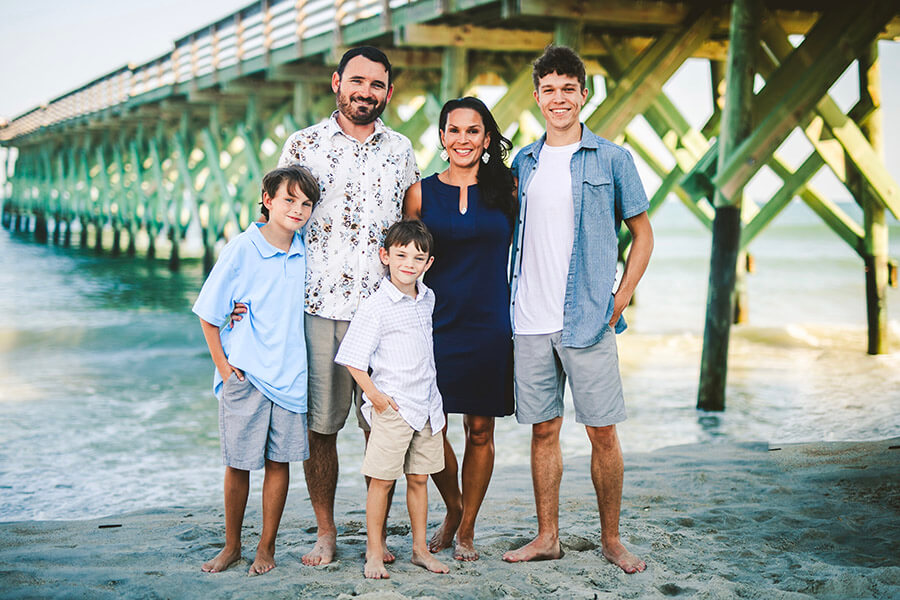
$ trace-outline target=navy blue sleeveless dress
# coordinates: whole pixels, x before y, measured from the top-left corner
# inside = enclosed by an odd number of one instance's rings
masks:
[[[512,228],[510,221],[500,210],[484,207],[477,186],[469,186],[467,213],[459,213],[459,188],[441,182],[435,174],[421,181],[422,197],[421,216],[435,239],[434,263],[425,276],[425,282],[434,291],[436,302],[433,315],[434,347],[438,386],[443,398],[445,412],[485,416],[505,416],[514,413],[511,327],[509,313],[509,290],[507,268]]]

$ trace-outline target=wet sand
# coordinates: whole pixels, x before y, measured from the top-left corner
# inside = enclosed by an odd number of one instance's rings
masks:
[[[389,580],[367,581],[362,575],[365,535],[363,498],[337,497],[338,555],[336,562],[322,567],[304,567],[299,559],[315,542],[314,520],[304,490],[290,495],[279,537],[276,569],[260,577],[246,577],[260,529],[259,497],[251,497],[244,529],[244,559],[225,573],[202,574],[200,564],[217,553],[225,538],[221,506],[169,507],[94,520],[0,523],[0,598],[254,598],[258,597],[403,599],[408,598],[796,598],[900,598],[900,438],[875,442],[837,442],[773,446],[763,443],[696,444],[627,455],[621,528],[624,542],[649,564],[644,574],[625,575],[601,555],[599,525],[586,457],[566,461],[560,504],[561,539],[566,554],[562,560],[508,565],[501,560],[502,553],[529,540],[537,531],[528,465],[497,468],[476,528],[476,542],[483,558],[470,564],[453,561],[451,549],[438,555],[452,567],[449,575],[434,575],[410,564],[411,540],[401,484],[392,514],[388,544],[398,557]],[[430,487],[429,535],[440,522],[439,499]]]

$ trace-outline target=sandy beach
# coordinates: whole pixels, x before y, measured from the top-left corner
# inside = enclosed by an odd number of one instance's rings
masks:
[[[450,575],[433,575],[408,563],[412,543],[405,508],[399,500],[393,508],[388,544],[399,556],[388,581],[366,581],[362,575],[365,538],[363,499],[338,496],[339,558],[331,566],[303,567],[299,559],[315,542],[312,513],[304,493],[291,495],[279,537],[276,570],[250,579],[246,574],[259,532],[259,498],[251,498],[244,530],[244,561],[222,574],[201,574],[199,565],[217,552],[223,541],[222,509],[218,506],[168,507],[89,521],[8,522],[0,524],[0,595],[4,598],[257,598],[549,598],[900,598],[900,438],[875,442],[837,442],[772,446],[764,443],[695,444],[626,455],[626,477],[621,525],[625,542],[649,563],[645,574],[625,575],[601,557],[599,527],[586,458],[566,461],[561,500],[561,536],[566,555],[559,561],[509,565],[500,560],[503,552],[530,539],[536,527],[528,466],[497,469],[475,533],[483,559],[472,563],[454,562],[449,549],[439,555],[452,566]],[[430,531],[439,523],[439,505],[431,488]]]

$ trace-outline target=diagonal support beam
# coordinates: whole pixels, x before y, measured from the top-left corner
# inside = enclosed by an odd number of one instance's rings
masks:
[[[587,120],[585,125],[602,137],[612,139],[621,134],[629,123],[639,114],[645,111],[662,90],[662,86],[710,35],[713,20],[705,12],[696,16],[691,25],[679,31],[664,34],[640,55],[632,65],[618,78],[614,89]]]
[[[803,42],[779,68],[758,97],[757,104],[764,118],[758,126],[727,159],[712,180],[726,202],[732,202],[747,183],[806,114],[810,112],[856,56],[860,54],[890,20],[895,10],[889,1],[871,0],[860,6],[861,2],[839,5],[823,15]]]

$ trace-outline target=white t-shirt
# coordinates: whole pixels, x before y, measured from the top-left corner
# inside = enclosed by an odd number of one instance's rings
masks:
[[[566,146],[543,146],[540,152],[537,169],[524,192],[525,212],[524,235],[522,249],[521,271],[515,301],[514,333],[522,335],[546,334],[562,331],[565,293],[574,237],[574,209],[570,165],[572,156],[580,145],[580,141]]]

